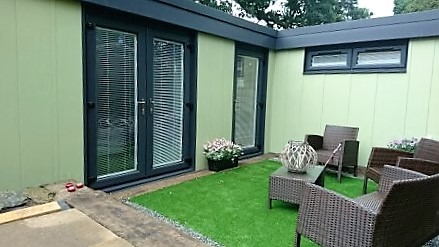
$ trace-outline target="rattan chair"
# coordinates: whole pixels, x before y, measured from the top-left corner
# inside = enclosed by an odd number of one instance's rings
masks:
[[[304,196],[300,205],[296,231],[295,246],[300,246],[300,240],[302,235],[322,246],[338,247],[385,246],[420,246],[439,234],[439,174],[430,176],[398,167],[390,166],[384,166],[378,191],[357,198],[351,199],[321,187],[308,183],[305,188]]]
[[[427,175],[431,175],[439,173],[439,142],[432,139],[422,138],[419,143],[414,154],[402,151],[386,148],[380,148],[374,147],[371,152],[364,179],[363,194],[365,194],[367,190],[367,186],[368,178],[378,183],[381,175],[382,171],[384,165],[391,165],[398,166],[423,173]]]
[[[331,125],[326,125],[323,136],[317,135],[305,135],[305,141],[307,142],[315,149],[318,155],[318,162],[325,164],[329,160],[328,166],[335,166],[337,169],[338,181],[341,182],[341,175],[342,167],[352,167],[354,176],[357,176],[358,150],[359,146],[359,142],[357,139],[359,128]],[[334,157],[330,159],[333,151],[337,148],[340,143],[342,144],[340,150],[335,153]]]

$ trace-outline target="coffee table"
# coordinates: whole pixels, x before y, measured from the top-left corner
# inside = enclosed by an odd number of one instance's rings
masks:
[[[291,173],[287,171],[286,167],[282,166],[270,175],[269,184],[269,208],[272,209],[272,200],[280,200],[282,201],[300,205],[303,191],[307,182],[315,184],[324,187],[324,174],[325,166],[316,165],[309,168],[306,173],[301,174],[295,173]]]

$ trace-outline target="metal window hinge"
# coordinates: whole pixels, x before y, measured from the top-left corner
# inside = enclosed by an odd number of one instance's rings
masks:
[[[191,112],[193,110],[194,106],[194,104],[190,102],[186,102],[188,103],[185,103],[185,105]]]
[[[195,48],[195,46],[191,43],[187,43],[186,45],[187,49],[188,49],[192,52],[194,52]]]

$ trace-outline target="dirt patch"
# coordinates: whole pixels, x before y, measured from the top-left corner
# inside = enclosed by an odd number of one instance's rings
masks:
[[[30,187],[26,188],[21,191],[16,193],[21,195],[27,198],[24,203],[11,207],[0,209],[0,213],[8,212],[11,211],[21,209],[32,206],[39,205],[51,202],[57,200],[61,196],[57,194],[64,194],[65,188],[64,186],[65,182],[58,183],[50,184],[40,186]]]
[[[23,190],[23,194],[27,196],[33,204],[42,204],[46,203],[51,202],[54,200],[56,193],[50,191],[44,187],[30,187]]]

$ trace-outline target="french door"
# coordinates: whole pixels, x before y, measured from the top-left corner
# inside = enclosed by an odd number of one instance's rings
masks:
[[[147,26],[140,26],[132,24],[89,17],[86,29],[86,110],[87,128],[86,132],[87,146],[87,183],[91,186],[97,188],[112,186],[128,182],[137,181],[193,167],[193,136],[193,106],[191,88],[191,55],[190,44],[192,40],[190,35],[153,29]]]
[[[243,147],[243,157],[247,157],[262,154],[263,150],[264,136],[266,85],[266,62],[267,58],[265,49],[253,48],[247,45],[243,46],[238,45],[236,50],[235,59],[234,97],[233,108],[233,129],[232,134],[234,142]]]

